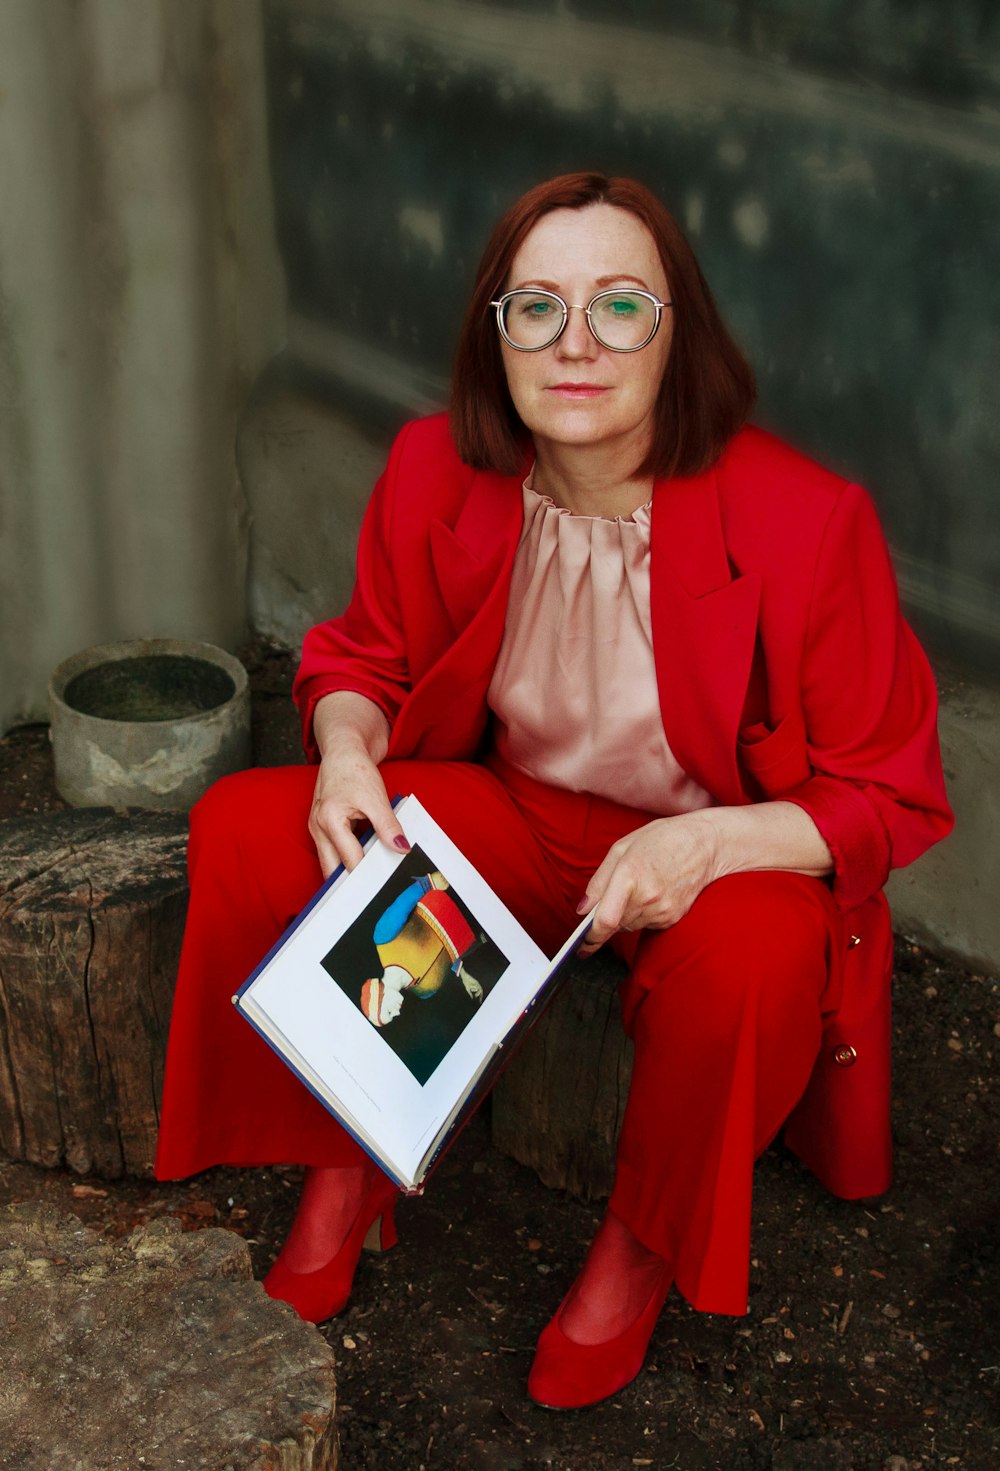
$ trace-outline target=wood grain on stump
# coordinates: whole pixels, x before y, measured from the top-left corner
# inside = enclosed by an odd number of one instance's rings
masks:
[[[615,1151],[631,1078],[632,1054],[621,1024],[617,988],[625,970],[615,958],[601,953],[584,962],[571,963],[569,976],[498,1081],[492,1096],[492,1139],[497,1148],[535,1170],[545,1185],[566,1189],[585,1200],[606,1196],[613,1186]]]
[[[0,1319],[4,1335],[3,1373],[0,1377],[0,1467],[18,1471],[316,1471],[334,1471],[338,1460],[333,1353],[316,1328],[301,1321],[289,1305],[272,1301],[252,1278],[249,1251],[240,1237],[219,1228],[185,1234],[171,1217],[149,1224],[121,1243],[106,1244],[76,1218],[30,1203],[0,1210]]]
[[[83,809],[11,820],[0,825],[0,1148],[11,1158],[49,1166],[63,1164],[110,1178],[152,1172],[168,1023],[187,902],[185,816],[140,812],[118,816],[102,810]]]

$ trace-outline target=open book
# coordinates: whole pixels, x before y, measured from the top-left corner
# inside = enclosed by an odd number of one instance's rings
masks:
[[[232,1000],[242,1014],[402,1189],[416,1192],[445,1144],[486,1090],[512,1046],[553,990],[561,967],[586,934],[591,918],[585,917],[554,958],[547,958],[476,870],[412,795],[396,803],[397,817],[412,847],[408,854],[395,853],[372,836],[356,869],[333,874]]]

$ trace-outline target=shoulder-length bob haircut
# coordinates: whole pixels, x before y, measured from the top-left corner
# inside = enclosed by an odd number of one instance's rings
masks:
[[[693,251],[673,217],[646,187],[630,179],[588,172],[565,174],[540,184],[516,201],[495,226],[484,252],[458,342],[451,397],[451,429],[460,458],[474,467],[515,475],[523,465],[529,434],[516,412],[507,387],[498,332],[490,302],[504,291],[515,256],[534,225],[546,214],[557,209],[582,209],[601,202],[630,211],[648,228],[654,239],[667,277],[673,314],[673,342],[656,409],[655,433],[647,457],[634,473],[662,477],[696,474],[715,462],[729,438],[743,425],[756,399],[754,373],[723,323]]]

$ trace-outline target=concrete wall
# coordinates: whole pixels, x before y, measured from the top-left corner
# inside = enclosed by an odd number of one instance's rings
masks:
[[[794,0],[557,0],[506,4],[464,0],[189,0],[5,0],[0,7],[0,674],[0,726],[43,715],[46,675],[60,658],[91,643],[125,636],[203,636],[232,647],[247,621],[289,643],[347,599],[358,520],[394,425],[443,401],[457,317],[489,222],[528,183],[564,168],[594,166],[642,176],[671,203],[692,235],[722,304],[760,370],[763,420],[870,486],[884,513],[914,620],[965,672],[946,689],[942,728],[960,833],[892,886],[898,922],[973,960],[1000,966],[995,875],[1000,867],[1000,703],[988,683],[1000,672],[998,430],[992,402],[1000,315],[995,254],[1000,154],[1000,11],[990,2]],[[288,353],[259,376],[285,338],[284,283],[273,234],[272,170],[291,310]]]
[[[946,781],[958,823],[952,835],[913,865],[892,875],[887,890],[897,929],[954,954],[972,966],[1000,976],[1000,743],[1000,694],[995,689],[947,671],[940,677],[941,701],[939,724]]]
[[[267,44],[279,236],[288,272],[291,344],[281,373],[265,379],[241,430],[241,465],[253,512],[250,594],[253,622],[294,644],[311,621],[341,607],[350,590],[357,522],[394,426],[444,401],[455,327],[486,231],[500,209],[530,183],[566,168],[594,167],[641,176],[671,204],[693,238],[714,289],[761,375],[761,419],[872,489],[889,530],[910,614],[934,648],[964,671],[943,681],[942,739],[959,832],[889,886],[897,925],[974,963],[1000,968],[996,872],[1000,871],[1000,533],[997,420],[993,407],[1000,301],[995,255],[1000,206],[1000,10],[986,0],[953,4],[774,0],[649,0],[503,4],[474,0],[267,0]]]
[[[567,168],[596,167],[644,178],[671,205],[691,235],[722,306],[759,371],[762,420],[871,488],[886,520],[912,615],[939,651],[983,672],[1000,671],[1000,516],[997,512],[1000,421],[993,408],[1000,324],[1000,276],[995,267],[1000,200],[1000,9],[987,0],[904,4],[884,0],[754,1],[567,0],[517,4],[435,0],[267,0],[268,48],[279,231],[288,271],[293,355],[326,378],[339,405],[384,428],[444,397],[458,315],[490,222],[528,184]]]
[[[242,419],[238,452],[239,472],[252,506],[249,579],[249,614],[253,627],[296,649],[306,628],[345,605],[354,582],[356,543],[363,513],[386,456],[384,438],[335,402],[286,383],[279,369],[264,377]]]
[[[283,279],[272,227],[260,6],[253,0],[4,0],[0,13],[0,571],[4,595],[0,637],[0,731],[16,720],[44,716],[47,675],[61,658],[90,644],[126,637],[165,636],[206,638],[231,647],[244,633],[247,513],[234,468],[237,411],[258,372],[284,339]]]

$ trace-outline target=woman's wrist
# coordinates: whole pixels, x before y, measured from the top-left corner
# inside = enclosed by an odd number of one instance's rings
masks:
[[[809,814],[795,804],[778,800],[738,807],[718,807],[701,809],[689,815],[704,831],[707,858],[713,879],[736,873],[763,870],[788,871],[823,877],[834,871],[834,864],[830,850]]]
[[[389,723],[382,710],[368,698],[353,691],[334,691],[324,696],[317,702],[313,714],[313,732],[322,760],[334,755],[363,755],[376,764],[383,760],[387,752],[390,732]]]

